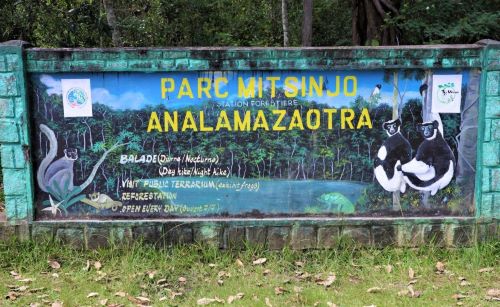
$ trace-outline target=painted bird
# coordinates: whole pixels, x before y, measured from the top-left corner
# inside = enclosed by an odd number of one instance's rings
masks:
[[[421,85],[419,89],[420,95],[423,97],[428,88],[428,85],[424,83],[424,84]]]
[[[376,85],[372,92],[370,96],[370,98],[375,97],[378,95],[380,95],[380,90],[382,86],[381,84],[376,84]]]

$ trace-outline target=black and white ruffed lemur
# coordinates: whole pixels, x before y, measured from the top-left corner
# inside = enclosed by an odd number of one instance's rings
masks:
[[[398,170],[402,164],[408,163],[411,159],[412,151],[411,146],[407,139],[400,133],[401,123],[400,118],[383,123],[383,128],[389,136],[383,143],[378,152],[377,157],[374,161],[374,173],[377,180],[384,189],[390,192],[400,191],[404,193],[406,189],[406,183],[403,179],[401,170]]]
[[[454,175],[455,158],[451,149],[441,134],[438,121],[426,122],[418,125],[418,129],[425,139],[419,146],[415,157],[409,162],[402,165],[401,168],[404,180],[413,188],[422,191],[430,191],[431,195],[435,195],[439,189],[442,189],[448,185],[452,179]]]

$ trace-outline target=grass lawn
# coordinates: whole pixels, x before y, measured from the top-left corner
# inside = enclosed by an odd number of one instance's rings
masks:
[[[126,248],[111,248],[92,251],[78,251],[53,243],[9,242],[0,244],[0,291],[2,295],[0,306],[86,306],[133,306],[137,305],[170,306],[195,306],[202,303],[209,303],[214,306],[231,303],[236,306],[336,306],[450,306],[454,305],[475,306],[495,305],[500,285],[499,263],[500,243],[490,243],[468,248],[446,250],[430,247],[419,249],[357,249],[346,244],[334,250],[318,250],[302,252],[287,250],[271,252],[258,248],[248,248],[242,251],[232,250],[221,250],[211,247],[196,245],[159,249],[138,243]]]

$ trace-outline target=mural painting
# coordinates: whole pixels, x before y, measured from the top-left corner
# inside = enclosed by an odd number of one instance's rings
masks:
[[[460,138],[463,131],[477,131],[477,114],[479,74],[468,70],[381,70],[377,71],[288,71],[137,73],[71,73],[31,75],[31,110],[34,120],[33,146],[36,166],[36,206],[38,219],[85,218],[278,217],[313,216],[347,217],[366,216],[417,216],[472,215],[474,209],[475,138]]]

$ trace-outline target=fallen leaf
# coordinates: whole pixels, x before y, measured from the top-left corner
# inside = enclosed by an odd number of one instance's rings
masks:
[[[57,302],[52,303],[51,306],[52,307],[62,307],[63,305],[63,303],[61,302],[55,301]]]
[[[387,273],[391,273],[393,270],[393,266],[389,264],[385,267]]]
[[[278,286],[279,287],[275,287],[274,290],[275,291],[275,295],[281,295],[287,291],[283,288]]]
[[[148,298],[143,296],[138,296],[136,297],[135,298],[135,299],[142,303],[148,303],[152,301]]]
[[[244,265],[242,261],[238,258],[237,260],[236,258],[236,264],[240,267],[244,267]]]
[[[33,307],[40,307],[40,304],[38,303],[32,303],[28,306]]]
[[[176,298],[174,297],[181,296],[184,294],[181,292],[177,292],[170,290],[170,299],[172,299],[172,300]]]
[[[411,285],[416,284],[418,280],[417,279],[413,279],[409,281],[408,284]]]
[[[51,260],[47,261],[49,265],[52,269],[60,269],[61,266],[60,263],[54,260]]]
[[[237,294],[233,296],[229,296],[227,300],[228,305],[229,304],[233,304],[231,303],[236,300],[241,299],[244,297],[244,293],[237,293]]]
[[[197,300],[197,305],[207,305],[213,303],[224,303],[224,300],[220,299],[217,297],[213,298],[202,298]]]
[[[38,292],[46,289],[43,287],[39,287],[41,288],[34,288],[29,290],[29,292],[33,293]]]
[[[254,261],[253,260],[253,265],[259,265],[263,264],[268,260],[265,258],[260,258],[258,259]]]
[[[411,285],[410,285],[406,288],[408,289],[407,294],[407,296],[414,298],[417,298],[421,296],[421,292],[419,291],[415,291]]]
[[[153,271],[147,271],[147,274],[150,279],[153,279],[157,273],[157,271],[155,270]]]
[[[103,299],[99,301],[99,303],[102,307],[103,306],[107,305],[108,299]]]
[[[94,268],[99,271],[102,267],[102,265],[100,261],[96,261],[95,263],[94,261]]]
[[[231,274],[225,271],[219,271],[218,273],[218,277],[221,278],[225,277],[227,278],[231,276]]]
[[[327,302],[327,306],[330,307],[337,307],[337,305],[331,302]]]
[[[486,293],[487,298],[489,298],[491,300],[500,300],[500,289],[488,289]]]
[[[265,297],[265,302],[266,306],[270,307],[274,307],[273,306],[271,303],[269,298],[267,297]]]
[[[9,291],[11,292],[8,292],[5,298],[5,299],[13,301],[17,299],[18,295],[19,294],[13,291]]]
[[[59,274],[57,273],[52,273],[51,276],[55,278],[59,278]]]
[[[409,290],[405,289],[400,291],[396,294],[399,296],[409,296],[410,294]]]
[[[301,280],[305,280],[310,278],[311,276],[312,275],[307,272],[296,271],[295,274],[296,277]]]
[[[468,297],[468,296],[458,293],[459,294],[455,294],[451,297],[457,300],[460,300]]]
[[[471,283],[465,280],[463,280],[460,282],[460,286],[470,286],[471,284]]]
[[[322,285],[326,287],[332,286],[331,285],[336,279],[336,275],[330,274],[327,278],[326,280],[322,280],[318,281],[317,282],[318,285]]]
[[[491,272],[495,269],[492,267],[488,267],[486,268],[482,268],[477,272],[482,273]],[[11,273],[12,275],[12,272]]]
[[[271,272],[271,270],[269,269],[267,269],[263,271],[263,275],[265,276],[270,274]]]
[[[11,271],[10,274],[12,276],[19,276],[19,274],[17,272],[13,271]]]
[[[160,302],[163,301],[167,300],[169,298],[165,296],[162,297],[160,297],[159,300]]]
[[[218,279],[217,282],[218,285],[221,286],[225,283],[224,282],[222,279]]]
[[[349,282],[356,284],[357,284],[363,280],[357,276],[351,275],[349,275]]]
[[[367,293],[380,293],[382,290],[382,288],[378,287],[371,287],[373,288],[369,288],[367,291]]]
[[[186,283],[187,281],[188,280],[184,277],[179,277],[178,280],[180,283]]]
[[[17,287],[13,289],[14,291],[18,292],[22,292],[26,291],[29,287],[30,286],[19,286],[21,287]]]
[[[88,298],[97,297],[99,294],[95,292],[92,292],[88,294],[87,297]]]
[[[211,268],[215,268],[216,266],[216,264],[211,263],[207,265]]]
[[[22,282],[28,283],[34,281],[34,279],[32,278],[23,278],[25,279],[20,279],[17,281]]]
[[[127,293],[122,291],[118,291],[120,292],[116,292],[115,295],[116,296],[120,297],[124,297],[127,296]]]
[[[443,273],[445,271],[445,267],[444,263],[439,261],[440,262],[437,262],[435,266],[436,268],[436,272],[439,273]]]
[[[303,267],[304,266],[304,262],[300,261],[295,261],[295,265],[299,267]]]
[[[414,270],[410,267],[408,271],[408,275],[410,279],[414,279],[415,278],[415,274]]]
[[[294,290],[295,293],[299,293],[303,291],[303,288],[302,287],[294,286],[293,290]]]

